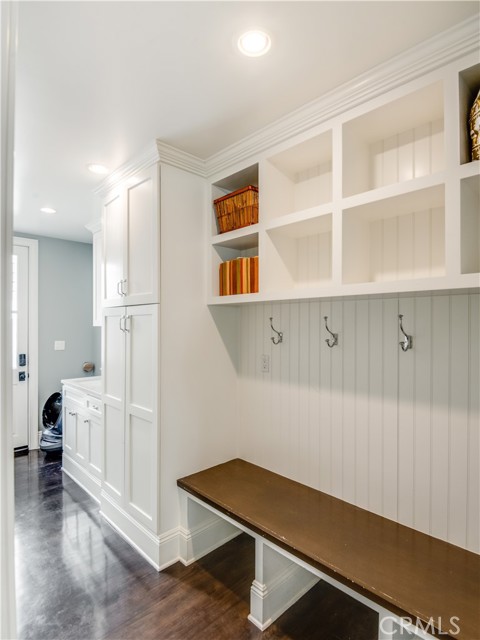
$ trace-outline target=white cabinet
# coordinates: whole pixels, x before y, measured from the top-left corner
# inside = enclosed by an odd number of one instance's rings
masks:
[[[102,285],[102,266],[103,262],[102,255],[102,222],[99,220],[85,226],[92,234],[92,248],[93,270],[93,326],[101,326],[102,318],[102,302],[103,298]]]
[[[62,380],[63,390],[63,471],[73,479],[99,501],[102,473],[103,449],[103,428],[102,417],[103,413],[100,392],[101,381],[99,377]]]
[[[468,112],[480,84],[480,66],[465,59],[340,113],[308,131],[265,150],[262,154],[213,177],[211,184],[211,200],[252,183],[259,187],[259,222],[254,225],[218,235],[213,210],[209,226],[213,229],[210,244],[209,304],[222,304],[422,291],[478,288],[480,282],[479,161],[470,162],[467,125]],[[225,261],[248,255],[259,255],[259,293],[219,297],[219,265]]]
[[[159,203],[160,199],[159,186],[159,164],[155,164],[137,173],[118,186],[103,200],[103,270],[102,275],[103,303],[105,307],[159,303],[160,218]]]
[[[111,513],[112,505],[129,518],[155,532],[158,525],[158,500],[159,490],[158,475],[159,441],[158,407],[159,397],[159,305],[139,305],[141,306],[108,308],[104,310],[103,337],[103,386],[105,445],[103,495],[105,499],[102,509],[113,521],[116,517]]]

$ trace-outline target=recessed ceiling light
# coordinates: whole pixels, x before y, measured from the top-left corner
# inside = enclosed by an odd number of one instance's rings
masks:
[[[92,164],[87,165],[88,170],[93,173],[97,174],[104,175],[109,173],[109,170],[106,166],[99,164],[92,163]]]
[[[250,30],[241,35],[238,40],[238,48],[245,56],[256,57],[263,55],[268,52],[271,46],[271,38],[267,33],[261,30]]]
[[[53,214],[56,213],[56,210],[50,207],[42,207],[40,210],[41,212],[49,214]]]

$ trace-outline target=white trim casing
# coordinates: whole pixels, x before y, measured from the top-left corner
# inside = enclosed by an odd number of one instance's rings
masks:
[[[14,509],[12,435],[11,428],[12,405],[11,348],[11,272],[12,250],[13,173],[14,99],[18,4],[14,2],[2,2],[0,6],[0,62],[1,66],[0,79],[0,222],[0,498],[0,639],[16,638],[15,588],[14,567]]]

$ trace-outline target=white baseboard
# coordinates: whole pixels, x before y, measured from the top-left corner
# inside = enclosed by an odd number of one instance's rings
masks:
[[[154,534],[139,523],[116,503],[103,489],[100,498],[101,507],[100,514],[119,534],[123,538],[139,553],[158,571],[175,562],[178,560],[178,536],[174,534],[168,533],[162,536]],[[165,553],[160,552],[163,542],[166,546]]]
[[[71,458],[67,454],[63,453],[62,462],[62,471],[74,481],[98,503],[100,502],[101,482],[100,480],[92,475],[84,468]]]
[[[253,581],[250,594],[250,612],[248,619],[258,628],[263,631],[317,583],[319,579],[295,563],[292,563],[272,581],[268,585],[262,584],[255,580]]]

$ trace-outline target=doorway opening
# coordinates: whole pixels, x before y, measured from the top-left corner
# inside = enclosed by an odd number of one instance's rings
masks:
[[[16,454],[26,453],[31,449],[38,449],[39,416],[38,411],[38,240],[28,238],[14,237],[13,242],[12,271],[12,419],[13,446]]]

